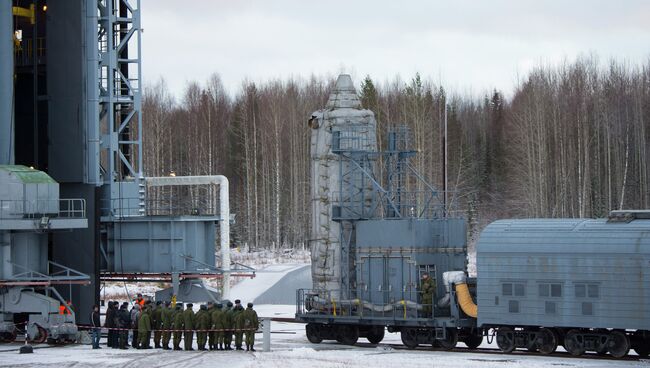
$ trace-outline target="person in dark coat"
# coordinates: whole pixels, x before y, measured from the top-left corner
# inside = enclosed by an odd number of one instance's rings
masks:
[[[101,327],[99,307],[98,305],[94,305],[91,314],[92,338],[92,349],[100,349],[99,345],[101,333]]]
[[[114,321],[115,313],[114,302],[109,300],[107,307],[104,326],[108,329],[107,346],[113,348],[118,347],[114,345],[114,338],[115,330],[112,329],[115,328]]]
[[[117,313],[118,327],[124,329],[119,331],[119,349],[128,349],[128,330],[131,326],[131,319],[130,314],[128,310],[128,303],[125,302],[121,305],[119,310]]]
[[[137,304],[134,304],[131,310],[130,315],[131,327],[133,331],[132,342],[132,347],[134,348],[138,348],[138,341],[139,337],[138,330],[138,323],[140,316],[141,312],[141,308],[140,304],[136,303]]]

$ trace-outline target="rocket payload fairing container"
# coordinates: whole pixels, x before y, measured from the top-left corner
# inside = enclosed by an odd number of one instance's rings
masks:
[[[371,191],[370,183],[365,182],[352,175],[347,177],[346,173],[352,171],[352,163],[347,162],[333,151],[333,144],[335,150],[377,152],[376,123],[374,112],[363,109],[350,76],[344,73],[338,77],[336,84],[329,97],[326,107],[313,113],[309,123],[311,130],[311,197],[312,203],[311,240],[312,276],[314,290],[329,290],[333,298],[342,298],[339,292],[342,288],[342,243],[345,233],[342,223],[333,220],[333,207],[340,211],[343,203],[351,203],[354,193]]]

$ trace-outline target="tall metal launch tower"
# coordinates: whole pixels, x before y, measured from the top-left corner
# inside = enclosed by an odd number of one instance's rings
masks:
[[[100,282],[106,280],[169,281],[174,287],[158,294],[158,298],[177,296],[178,300],[208,300],[227,296],[205,286],[201,279],[230,275],[228,185],[227,179],[220,175],[201,177],[146,177],[143,165],[142,128],[141,29],[140,0],[101,0],[31,1],[0,0],[0,249],[0,334],[9,340],[21,322],[27,322],[30,339],[71,339],[76,331],[72,322],[88,323],[91,305],[100,300]],[[190,186],[203,186],[205,194],[187,206],[183,194]],[[57,317],[59,305],[69,300],[76,315]],[[221,268],[215,258],[215,244],[220,239]],[[243,274],[252,274],[252,269],[242,269]]]

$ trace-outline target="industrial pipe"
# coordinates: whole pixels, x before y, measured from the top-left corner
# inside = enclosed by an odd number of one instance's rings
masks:
[[[478,307],[473,301],[466,283],[460,283],[455,285],[456,294],[458,298],[458,302],[462,311],[467,315],[474,318],[477,318],[478,312]]]
[[[10,165],[14,164],[14,74],[14,41],[12,5],[12,0],[0,0],[0,165]]]
[[[478,312],[478,307],[473,301],[466,282],[466,274],[462,271],[450,271],[443,273],[443,282],[447,291],[446,295],[438,301],[438,305],[442,307],[448,305],[450,301],[449,291],[450,285],[453,284],[458,299],[458,303],[462,311],[467,315],[476,319]]]
[[[229,183],[227,178],[222,175],[214,175],[210,176],[186,176],[164,177],[150,177],[144,178],[148,186],[174,186],[197,185],[219,185],[220,191],[219,195],[221,223],[220,224],[220,242],[222,263],[223,279],[222,299],[228,299],[230,292],[230,219],[229,196]]]

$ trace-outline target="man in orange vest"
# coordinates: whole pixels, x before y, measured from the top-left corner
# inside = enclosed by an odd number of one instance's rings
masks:
[[[70,315],[71,313],[71,308],[72,306],[71,301],[67,301],[67,306],[62,303],[60,304],[59,309],[59,314],[64,315],[62,314],[66,314]]]
[[[140,305],[141,310],[142,310],[142,306],[143,308],[145,304],[145,301],[142,294],[140,293],[138,293],[137,296],[136,303]]]

